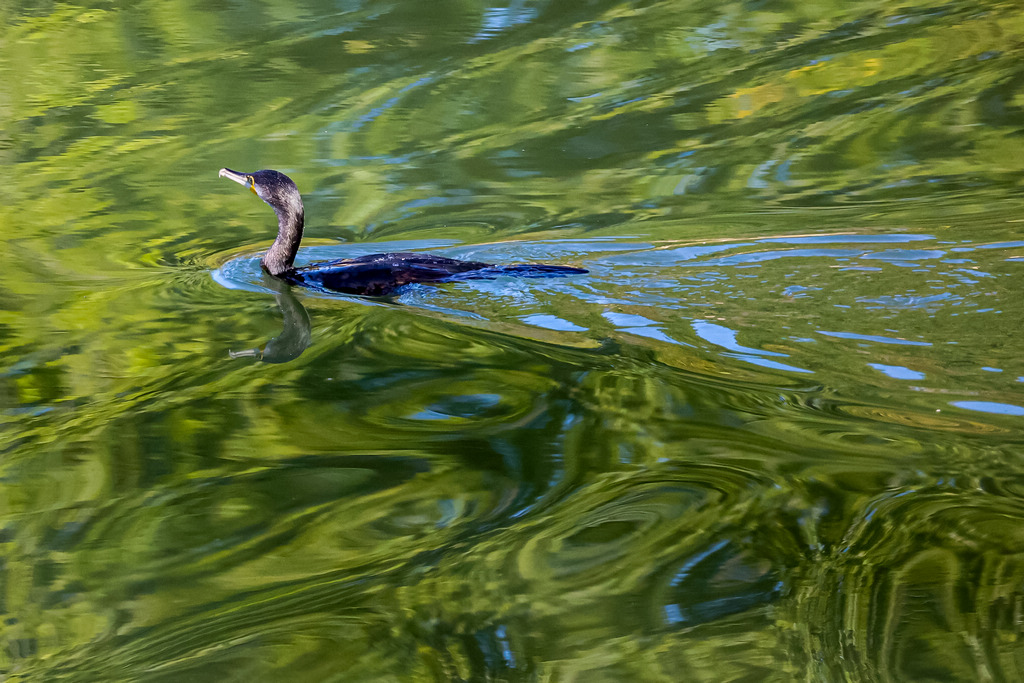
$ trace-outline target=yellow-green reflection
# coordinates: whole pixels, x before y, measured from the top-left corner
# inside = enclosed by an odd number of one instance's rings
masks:
[[[1021,12],[1000,4],[569,2],[313,2],[17,4],[0,8],[0,218],[4,265],[0,277],[0,672],[11,680],[1018,680],[1023,369],[1020,363],[1024,245],[1020,239]],[[421,247],[471,259],[580,263],[591,273],[567,280],[462,282],[411,288],[384,302],[277,289],[247,263],[274,238],[266,208],[216,182],[219,167],[278,168],[296,179],[308,208],[303,260]],[[230,356],[255,347],[264,363]]]

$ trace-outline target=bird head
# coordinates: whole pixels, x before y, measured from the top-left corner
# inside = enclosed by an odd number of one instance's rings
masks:
[[[292,214],[301,214],[303,210],[300,194],[294,182],[286,175],[278,171],[269,169],[252,172],[240,172],[225,168],[219,170],[219,177],[224,177],[232,180],[248,188],[261,199],[279,213],[283,211]]]

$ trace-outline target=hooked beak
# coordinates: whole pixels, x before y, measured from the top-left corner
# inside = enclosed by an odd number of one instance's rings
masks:
[[[252,188],[252,184],[250,181],[250,176],[232,170],[227,168],[221,168],[217,176],[227,178],[248,188]]]

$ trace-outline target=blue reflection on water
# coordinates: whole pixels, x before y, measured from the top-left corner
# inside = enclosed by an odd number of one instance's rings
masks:
[[[878,363],[868,363],[868,366],[879,371],[888,376],[895,379],[906,380],[920,380],[926,377],[925,373],[917,371],[901,366],[880,364]]]
[[[861,258],[872,260],[909,261],[936,259],[946,255],[946,252],[939,250],[921,250],[899,249],[892,249],[875,253],[863,255]]]
[[[753,245],[753,243],[734,243],[708,246],[691,246],[668,249],[660,249],[623,255],[604,259],[605,262],[624,265],[668,265],[695,259],[701,256]]]
[[[735,265],[751,263],[758,263],[785,258],[837,258],[862,256],[863,251],[855,249],[789,249],[786,250],[746,253],[737,254],[700,262],[694,265],[706,266],[719,265]]]
[[[817,332],[822,335],[831,337],[881,343],[910,346],[932,346],[931,342],[915,341],[878,335],[870,335],[845,332],[836,332],[832,331],[818,330]]]
[[[948,291],[940,294],[929,296],[887,295],[871,298],[861,298],[857,300],[862,303],[879,305],[875,306],[869,306],[866,308],[885,308],[916,309],[929,308],[937,310],[936,304],[943,302],[962,301],[962,297],[956,297]]]
[[[826,235],[796,236],[790,237],[775,237],[759,240],[763,243],[775,242],[780,243],[805,244],[838,243],[900,243],[932,240],[935,236],[924,234],[906,234],[888,235],[866,234],[828,234]]]
[[[654,321],[639,315],[608,312],[601,314],[616,326],[621,328],[630,327],[641,327],[658,324]]]
[[[779,352],[765,351],[744,346],[737,342],[737,332],[724,326],[704,321],[698,320],[692,322],[692,327],[698,336],[712,343],[730,350],[745,353],[751,353],[764,356],[787,357],[787,355]]]
[[[998,402],[984,401],[953,401],[950,405],[965,409],[980,412],[1013,416],[1020,416],[1024,417],[1024,407],[1012,404]]]
[[[623,332],[675,344],[682,343],[670,337],[662,331],[656,322],[639,315],[618,313],[607,311],[601,315]]]
[[[537,10],[533,8],[524,6],[520,0],[519,2],[515,2],[509,7],[491,7],[486,9],[483,18],[482,25],[479,31],[466,42],[470,44],[487,41],[507,31],[515,26],[528,23],[536,17]]]
[[[728,349],[734,353],[723,354],[724,356],[738,359],[756,365],[767,368],[802,373],[812,373],[812,371],[765,358],[765,356],[780,357],[788,357],[787,354],[751,348],[738,344],[736,331],[721,325],[701,320],[694,320],[691,324],[696,334],[704,340],[721,347]]]
[[[588,328],[580,326],[553,315],[545,314],[535,314],[521,317],[521,321],[534,326],[559,331],[586,331]]]
[[[959,247],[955,247],[950,250],[952,252],[966,252],[980,250],[1002,249],[1024,247],[1024,241],[1007,241],[1005,242],[1001,242]]]

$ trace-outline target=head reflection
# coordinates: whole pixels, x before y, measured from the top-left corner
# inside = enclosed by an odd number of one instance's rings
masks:
[[[283,328],[280,334],[269,340],[264,346],[240,351],[228,351],[231,359],[252,357],[268,363],[284,363],[298,358],[311,343],[311,327],[309,315],[288,284],[264,274],[264,285],[274,290],[276,302],[283,316]]]

